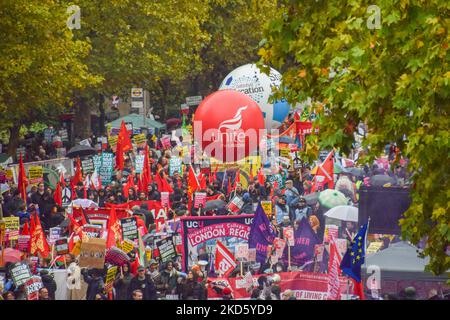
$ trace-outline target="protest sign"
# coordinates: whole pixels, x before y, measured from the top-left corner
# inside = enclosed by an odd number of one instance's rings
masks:
[[[89,139],[85,139],[83,140],[82,140],[78,143],[81,145],[91,147],[91,145],[89,141]]]
[[[18,287],[27,282],[32,276],[32,275],[29,268],[27,264],[22,262],[19,262],[14,264],[10,270],[11,275],[15,286]]]
[[[103,152],[102,155],[101,160],[101,164],[100,168],[98,172],[100,176],[102,182],[102,186],[106,186],[110,184],[111,183],[114,164],[114,154],[112,153],[107,153]]]
[[[273,244],[273,245],[275,249],[275,253],[277,257],[277,258],[281,258],[283,254],[284,249],[286,245],[286,240],[279,238],[275,238]]]
[[[33,277],[27,280],[25,284],[26,291],[27,295],[27,300],[39,300],[39,296],[38,294],[39,290],[43,287],[43,284],[40,276],[33,276]]]
[[[317,262],[322,262],[323,260],[324,248],[324,244],[316,244],[314,250],[314,255],[316,259]]]
[[[147,142],[146,135],[144,134],[138,134],[133,137],[133,141],[137,146],[141,146],[145,144],[146,140]]]
[[[109,136],[108,139],[108,143],[113,151],[115,152],[118,140],[118,135],[113,135],[115,136]]]
[[[24,157],[25,159],[26,153],[26,148],[24,147],[18,147],[16,150],[16,156],[18,160],[20,157],[21,154],[23,159]]]
[[[339,253],[341,258],[344,256],[347,250],[347,240],[345,239],[335,239],[335,241],[336,247]]]
[[[269,219],[272,219],[272,202],[270,201],[261,201],[261,205],[264,211]]]
[[[282,177],[280,174],[273,174],[271,175],[267,175],[267,181],[271,183],[271,184],[273,187],[276,181],[278,184],[278,188],[280,188],[280,189],[284,187],[284,185]]]
[[[196,192],[195,195],[194,204],[194,208],[199,208],[200,203],[204,209],[205,206],[206,204],[206,193],[204,192]]]
[[[338,239],[338,231],[339,227],[335,225],[325,225],[324,238],[324,243],[326,243],[330,242],[330,238],[332,235],[334,239]]]
[[[242,199],[238,196],[235,196],[232,200],[227,206],[228,210],[229,210],[234,213],[240,212],[239,211],[242,207],[244,203]]]
[[[130,252],[134,249],[135,246],[134,242],[128,239],[124,239],[121,244],[122,250],[123,251],[128,254]]]
[[[160,140],[162,145],[164,149],[169,149],[171,148],[171,144],[170,135],[166,135],[160,138],[162,139]]]
[[[20,227],[20,218],[18,217],[7,217],[3,218],[5,223],[6,237],[7,240],[18,240],[19,233]]]
[[[137,174],[138,174],[142,173],[144,165],[145,155],[137,155],[135,158],[135,170]]]
[[[172,295],[166,294],[165,299],[168,300],[179,300],[179,295],[175,294]]]
[[[294,246],[294,240],[295,242],[294,235],[294,231],[292,227],[287,227],[283,228],[283,234],[284,238],[287,242],[289,246]]]
[[[162,192],[160,193],[161,195],[161,206],[165,208],[166,207],[170,207],[169,192]]]
[[[248,260],[249,252],[248,243],[243,243],[236,246],[236,251],[235,255],[236,259],[241,260]]]
[[[256,248],[249,248],[248,251],[248,261],[252,262],[256,262]]]
[[[379,241],[375,241],[370,243],[366,250],[366,255],[378,252],[383,246],[384,243]]]
[[[290,155],[289,155],[291,151],[290,152],[290,148],[280,148],[279,152],[280,150],[279,156],[284,158],[288,158],[289,160]]]
[[[60,147],[62,148],[56,148],[57,153],[57,157],[60,158],[65,157],[67,152],[67,149],[64,147]]]
[[[32,166],[28,167],[28,173],[29,183],[32,185],[36,185],[41,182],[43,182],[43,167],[41,166]]]
[[[86,224],[82,226],[83,232],[90,238],[102,238],[103,234],[103,230],[102,226],[98,225],[90,224]]]
[[[82,241],[80,251],[79,266],[81,267],[92,268],[96,268],[103,269],[105,260],[106,240],[104,239],[91,238],[86,242]]]
[[[171,157],[169,161],[169,176],[173,176],[175,172],[178,172],[180,174],[182,174],[182,159],[178,157]]]
[[[59,227],[53,227],[55,228],[50,228],[49,233],[49,239],[48,243],[51,245],[55,243],[60,237],[61,233],[61,228]]]
[[[94,165],[93,159],[83,159],[85,160],[81,160],[81,164],[82,168],[84,174],[89,174],[93,173],[95,168]]]
[[[48,142],[52,142],[52,139],[55,133],[55,131],[53,127],[49,127],[49,128],[44,129],[44,140],[46,140]]]
[[[67,238],[61,238],[55,241],[55,248],[57,255],[63,255],[69,253],[68,240]]]
[[[61,138],[62,141],[68,141],[68,133],[67,129],[64,128],[60,130],[59,131],[58,133]]]
[[[112,290],[118,267],[116,266],[110,266],[107,271],[105,281],[105,289],[106,293],[108,293]]]
[[[138,233],[137,220],[133,217],[129,217],[131,218],[125,218],[120,220],[121,225],[122,229],[122,233],[123,239],[129,239],[132,241],[137,240],[139,236]]]
[[[237,216],[218,216],[210,217],[206,216],[198,217],[181,217],[182,230],[181,234],[183,238],[183,262],[184,270],[189,270],[198,259],[199,255],[211,253],[215,252],[215,249],[217,241],[227,244],[227,248],[235,253],[237,244],[244,243],[248,243],[250,230],[254,215],[241,215]]]
[[[30,240],[31,236],[29,235],[19,235],[18,238],[18,250],[24,252],[28,252],[30,244]]]
[[[156,245],[158,249],[159,253],[159,259],[160,257],[162,263],[165,263],[172,260],[177,254],[174,243],[172,237],[167,237],[169,238],[162,239],[156,242]]]

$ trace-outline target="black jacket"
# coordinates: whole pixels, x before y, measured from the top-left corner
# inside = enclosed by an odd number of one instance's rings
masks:
[[[95,279],[86,272],[83,272],[84,281],[88,284],[88,286],[86,294],[86,300],[95,300],[96,295],[98,294],[102,294],[104,288],[104,284],[103,280],[100,276],[96,279]]]
[[[157,300],[157,293],[156,288],[153,282],[147,274],[145,280],[140,280],[136,275],[130,282],[130,283],[128,291],[128,299],[132,301],[132,295],[134,290],[138,289],[142,290],[143,294],[143,300]]]
[[[51,300],[55,300],[55,293],[57,289],[57,285],[55,281],[51,275],[47,274],[43,274],[41,277],[42,282],[44,287],[47,288],[49,295],[49,296]]]

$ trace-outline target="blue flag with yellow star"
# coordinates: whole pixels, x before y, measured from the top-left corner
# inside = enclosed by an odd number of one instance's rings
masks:
[[[366,248],[366,235],[368,227],[368,222],[362,226],[356,235],[351,243],[351,246],[347,250],[342,260],[340,267],[343,273],[347,275],[352,278],[359,283],[361,280],[361,266],[364,264]]]

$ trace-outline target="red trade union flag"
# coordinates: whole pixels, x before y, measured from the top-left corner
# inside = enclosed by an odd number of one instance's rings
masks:
[[[27,196],[26,189],[28,185],[28,181],[26,177],[26,173],[24,167],[22,156],[22,154],[20,154],[19,163],[19,168],[18,185],[18,189],[20,193],[21,197],[24,200],[25,204],[27,200]]]
[[[318,166],[317,172],[315,176],[314,181],[312,192],[315,192],[317,188],[319,181],[323,181],[323,184],[328,183],[328,188],[333,190],[334,186],[334,151],[331,151],[326,158],[323,163]],[[317,178],[320,177],[322,178]]]
[[[37,213],[34,213],[34,216],[35,222],[32,226],[31,234],[30,247],[30,254],[33,255],[37,255],[37,253],[40,253],[43,258],[45,258],[49,255],[50,251],[46,238]]]
[[[219,241],[217,241],[216,246],[215,261],[215,265],[214,265],[216,273],[222,274],[224,277],[228,277],[229,274],[233,271],[237,264],[235,259],[232,253]]]
[[[121,236],[122,234],[121,229],[120,222],[117,218],[116,211],[115,207],[112,207],[110,217],[108,223],[107,247],[108,248],[113,247],[111,246],[116,246],[116,240],[122,241],[122,237]]]
[[[73,186],[75,187],[78,183],[79,182],[83,182],[82,173],[80,158],[78,157],[76,160],[76,167],[75,174],[71,181]]]
[[[327,300],[341,300],[340,284],[340,280],[341,270],[340,268],[341,258],[337,249],[333,236],[331,236],[329,261],[328,268],[328,279]]]
[[[133,149],[130,136],[125,124],[126,123],[122,120],[120,131],[118,137],[118,145],[120,142],[123,153],[124,152],[126,152]]]

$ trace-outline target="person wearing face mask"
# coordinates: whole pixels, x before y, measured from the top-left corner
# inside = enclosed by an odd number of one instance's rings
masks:
[[[311,207],[307,206],[307,204],[305,198],[301,197],[297,205],[296,206],[294,213],[295,213],[295,220],[298,221],[302,220],[304,218],[308,218],[311,216],[312,212],[312,211]]]
[[[285,196],[281,196],[278,200],[275,206],[275,211],[276,223],[279,225],[283,224],[284,218],[286,215],[289,219],[289,208],[286,203],[286,198]]]

